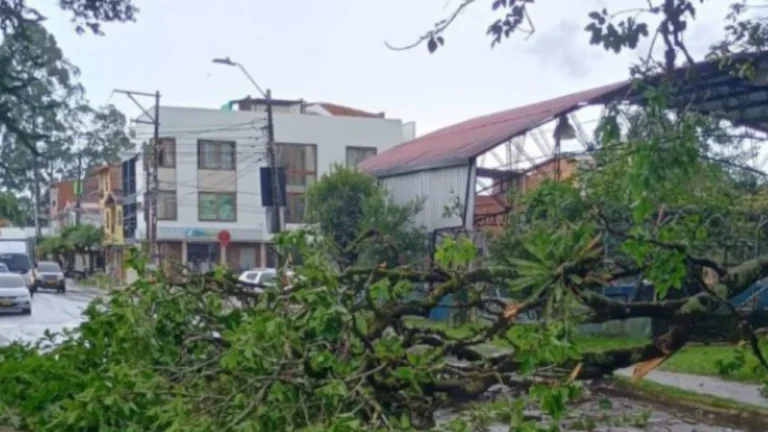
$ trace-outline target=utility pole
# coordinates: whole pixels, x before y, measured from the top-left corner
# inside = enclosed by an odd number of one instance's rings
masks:
[[[268,161],[272,176],[272,197],[273,195],[271,225],[270,230],[273,236],[279,233],[282,227],[280,210],[281,204],[280,193],[281,189],[279,183],[280,179],[276,154],[276,145],[274,137],[274,131],[272,99],[270,90],[263,91],[259,85],[241,64],[233,61],[228,57],[224,58],[213,58],[213,63],[239,68],[259,93],[263,95],[267,105],[268,135],[267,152],[268,150]],[[280,261],[279,254],[277,254],[277,263],[276,267],[280,269]]]
[[[36,240],[40,241],[39,240],[42,236],[41,228],[40,211],[40,188],[38,172],[38,155],[36,150],[32,155],[33,167],[33,172],[34,216],[35,231],[36,235]]]
[[[148,213],[148,218],[149,226],[147,232],[147,237],[150,249],[150,257],[153,264],[157,265],[159,258],[157,236],[157,203],[159,186],[158,165],[159,127],[160,92],[151,93],[123,90],[115,90],[112,92],[124,94],[129,97],[149,120],[136,120],[137,123],[148,124],[153,125],[153,136],[150,153],[151,163],[146,165],[151,168],[148,176],[146,208]],[[154,114],[150,113],[136,98],[136,96],[150,97],[154,99]],[[145,152],[144,157],[148,156]]]
[[[158,155],[158,146],[161,145],[159,138],[159,124],[160,94],[158,90],[155,93],[155,101],[153,137],[152,156],[152,186],[151,203],[152,209],[151,214],[150,225],[151,237],[150,250],[152,262],[158,264],[160,257],[157,236],[158,205],[159,185],[159,179],[158,170],[159,166]]]
[[[82,151],[78,155],[78,165],[76,187],[77,187],[76,194],[76,226],[79,226],[81,223],[82,201],[83,186],[82,163]]]
[[[272,194],[273,198],[272,207],[272,222],[271,230],[273,238],[281,232],[281,195],[279,168],[276,154],[277,152],[274,136],[273,109],[271,94],[271,90],[267,89],[264,96],[267,104],[267,121],[268,139],[267,148],[270,168],[272,175]],[[276,247],[277,243],[273,241],[276,264],[276,268],[280,270],[282,263]],[[283,281],[281,276],[280,281]]]
[[[268,141],[267,146],[270,169],[272,173],[272,193],[273,199],[271,232],[275,235],[281,231],[281,214],[280,209],[281,205],[280,186],[280,179],[276,154],[276,145],[274,136],[273,110],[272,105],[271,90],[267,89],[265,93],[265,97],[267,105],[267,117]]]

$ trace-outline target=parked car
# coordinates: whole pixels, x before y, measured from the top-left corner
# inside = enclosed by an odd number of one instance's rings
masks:
[[[21,275],[14,273],[4,273],[0,275],[0,311],[5,312],[13,312],[22,313],[28,315],[32,313],[32,295],[25,280]]]
[[[277,276],[277,270],[273,268],[257,268],[259,269],[246,270],[238,277],[238,281],[241,286],[247,287],[251,287],[254,292],[259,293],[263,293],[263,286],[275,284]],[[289,280],[292,276],[292,272],[288,271]],[[290,285],[285,287],[286,290],[290,289]]]
[[[29,255],[25,253],[17,252],[0,253],[0,263],[5,264],[9,271],[9,272],[21,275],[31,293],[34,294],[36,288],[34,278],[33,263]]]
[[[51,261],[39,261],[35,270],[35,285],[36,289],[40,289],[44,288],[51,289],[55,289],[57,293],[62,293],[66,292],[66,281],[64,273],[58,263]]]
[[[0,263],[0,273],[9,273],[10,271],[7,266],[3,263]]]

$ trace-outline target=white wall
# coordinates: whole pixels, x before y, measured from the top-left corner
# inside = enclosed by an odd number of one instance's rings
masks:
[[[267,231],[265,211],[261,205],[259,167],[266,166],[266,116],[260,112],[238,111],[231,112],[207,109],[171,107],[160,107],[160,136],[176,138],[176,179],[178,203],[178,221],[159,221],[158,226],[185,228],[196,227],[215,229],[258,229]],[[402,142],[403,128],[401,120],[374,118],[339,117],[277,113],[274,116],[275,141],[279,143],[317,144],[318,177],[327,172],[333,163],[346,164],[346,146],[376,147],[379,153]],[[197,206],[198,196],[197,139],[216,139],[236,141],[237,163],[236,170],[237,192],[237,222],[199,222]],[[144,142],[152,137],[152,125],[139,124],[136,128],[136,143]],[[137,164],[137,191],[141,201],[146,190],[143,164],[140,160]],[[143,217],[139,213],[137,234],[146,232]]]
[[[389,177],[382,178],[381,182],[390,192],[394,201],[399,204],[404,204],[424,197],[423,209],[416,217],[416,224],[430,230],[462,227],[461,216],[453,214],[446,219],[445,214],[446,207],[452,207],[454,198],[458,198],[460,205],[465,206],[468,182],[473,186],[475,182],[475,170],[473,165],[468,165],[421,171]],[[471,188],[469,196],[469,200],[466,204],[467,210],[465,228],[470,229],[473,223],[474,201],[474,188]]]

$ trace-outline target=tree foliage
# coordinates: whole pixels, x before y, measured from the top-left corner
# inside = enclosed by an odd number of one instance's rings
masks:
[[[581,393],[583,380],[608,376],[616,369],[634,366],[639,378],[705,333],[713,317],[726,336],[742,338],[764,367],[768,368],[752,328],[727,301],[768,275],[768,256],[734,253],[732,238],[754,222],[746,182],[721,162],[722,143],[710,134],[722,126],[711,118],[671,105],[669,82],[641,89],[646,103],[634,113],[634,128],[622,128],[620,107],[608,107],[598,127],[593,166],[579,173],[570,183],[547,183],[521,200],[494,249],[493,261],[478,261],[476,245],[462,235],[439,243],[431,262],[382,262],[368,255],[383,245],[401,255],[409,245],[397,240],[416,210],[389,211],[396,208],[375,180],[339,167],[309,191],[309,217],[318,227],[278,235],[278,250],[298,251],[304,259],[299,267],[282,260],[296,274],[288,291],[267,285],[262,295],[238,284],[223,271],[171,283],[164,274],[154,274],[89,306],[86,322],[53,345],[53,336],[33,347],[15,344],[0,350],[0,420],[23,429],[49,431],[258,431],[262,430],[335,431],[405,430],[432,428],[436,410],[477,399],[493,386],[503,383],[510,391],[501,408],[513,431],[555,431],[574,426],[565,413]],[[667,323],[669,329],[636,346],[594,352],[582,350],[575,337],[580,325],[645,317]],[[664,16],[658,30],[668,50],[661,64],[672,73],[676,54],[686,55],[677,35],[684,33],[683,17],[695,13],[690,1],[665,1],[657,13]],[[433,309],[451,297],[455,308],[478,310],[485,319],[457,334],[423,322]],[[602,44],[635,47],[631,32],[646,33],[640,23],[612,26],[604,13],[592,16]],[[602,295],[605,285],[627,280],[651,283],[653,297],[621,301]],[[509,14],[500,25],[503,38],[527,21],[527,9],[537,1],[496,0],[493,5]],[[442,430],[482,430],[494,418],[487,408],[461,416]],[[529,418],[525,409],[535,405],[548,415],[547,422]],[[517,319],[532,310],[542,319],[532,323]],[[132,261],[139,274],[147,274],[146,264],[136,256]],[[504,299],[489,294],[489,287],[505,287]],[[489,344],[511,348],[488,350]]]
[[[0,0],[0,29],[3,35],[0,51],[0,166],[0,189],[27,196],[32,195],[34,182],[49,184],[75,173],[75,154],[78,148],[88,147],[87,162],[98,163],[125,148],[126,138],[117,132],[125,126],[125,119],[112,107],[92,111],[84,97],[84,88],[76,81],[80,71],[66,59],[53,38],[43,26],[45,17],[25,0]],[[133,21],[138,10],[131,0],[60,0],[57,6],[70,14],[75,30],[79,33],[103,34],[101,23]],[[31,221],[32,217],[28,212],[26,219]],[[112,140],[105,146],[105,139]]]
[[[103,233],[102,228],[88,224],[65,227],[60,234],[43,238],[37,248],[36,253],[40,258],[48,258],[57,261],[64,268],[70,268],[74,266],[76,253],[82,255],[93,253],[102,245]]]
[[[307,221],[317,226],[318,234],[330,242],[322,244],[332,249],[330,255],[343,267],[359,264],[387,264],[395,267],[403,260],[410,262],[424,257],[427,239],[423,228],[415,226],[415,216],[421,211],[422,203],[417,201],[399,205],[394,203],[388,191],[373,177],[352,169],[334,165],[331,171],[310,187],[307,194]],[[363,241],[360,237],[372,232],[380,233],[375,243],[369,243],[367,248],[356,247],[358,242]]]

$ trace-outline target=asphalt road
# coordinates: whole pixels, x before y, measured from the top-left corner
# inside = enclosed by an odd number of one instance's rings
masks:
[[[5,345],[13,341],[23,341],[34,342],[43,336],[46,330],[59,333],[63,329],[76,327],[82,320],[82,313],[90,301],[96,297],[99,293],[96,289],[80,287],[68,280],[67,292],[63,294],[58,294],[52,291],[38,291],[33,298],[32,305],[32,314],[27,316],[21,315],[0,313],[0,346]]]

